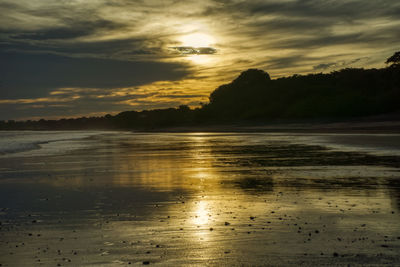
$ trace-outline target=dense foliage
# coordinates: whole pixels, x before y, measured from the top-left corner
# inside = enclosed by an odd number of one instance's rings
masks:
[[[210,102],[205,108],[210,114],[224,120],[238,119],[297,118],[333,118],[363,116],[394,112],[400,109],[399,101],[400,97],[400,68],[395,67],[380,69],[345,69],[327,74],[294,75],[290,77],[281,78],[271,81],[268,74],[258,70],[249,70],[243,73],[230,84],[220,86],[210,95]]]

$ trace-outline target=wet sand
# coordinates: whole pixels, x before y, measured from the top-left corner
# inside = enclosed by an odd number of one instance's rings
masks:
[[[109,132],[87,138],[88,147],[53,155],[1,157],[0,165],[0,266],[130,266],[134,265],[187,266],[277,266],[300,265],[310,266],[333,265],[400,265],[400,158],[389,140],[399,140],[397,135],[362,135],[369,148],[367,152],[359,148],[366,146],[351,140],[361,140],[358,135],[339,136],[280,134],[214,133],[169,133],[151,134],[115,133]],[[381,154],[391,147],[395,152]]]

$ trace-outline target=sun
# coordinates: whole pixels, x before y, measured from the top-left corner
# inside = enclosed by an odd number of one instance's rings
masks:
[[[207,34],[201,33],[193,33],[191,34],[182,36],[180,39],[180,43],[181,42],[183,46],[194,47],[209,47],[215,43],[215,39],[211,36]]]

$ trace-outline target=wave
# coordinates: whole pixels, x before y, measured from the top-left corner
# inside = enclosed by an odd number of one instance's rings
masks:
[[[82,147],[85,142],[85,138],[98,134],[100,132],[61,131],[57,132],[35,131],[12,131],[8,132],[0,132],[0,156],[21,155],[32,155],[33,152],[44,149],[41,154],[51,154],[64,152],[69,150],[73,150]],[[28,154],[23,152],[32,152]]]
[[[0,155],[10,154],[15,153],[28,151],[38,149],[40,149],[40,142],[34,143],[9,143],[3,144],[3,142],[0,142]]]

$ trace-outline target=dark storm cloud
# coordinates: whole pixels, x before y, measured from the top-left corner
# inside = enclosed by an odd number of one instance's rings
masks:
[[[180,79],[189,73],[181,64],[175,63],[150,62],[132,61],[122,61],[111,59],[81,58],[74,58],[48,54],[33,54],[13,53],[0,53],[0,59],[1,85],[0,98],[5,99],[39,97],[46,96],[49,92],[57,88],[68,87],[111,88],[134,86],[161,80],[175,80]]]

